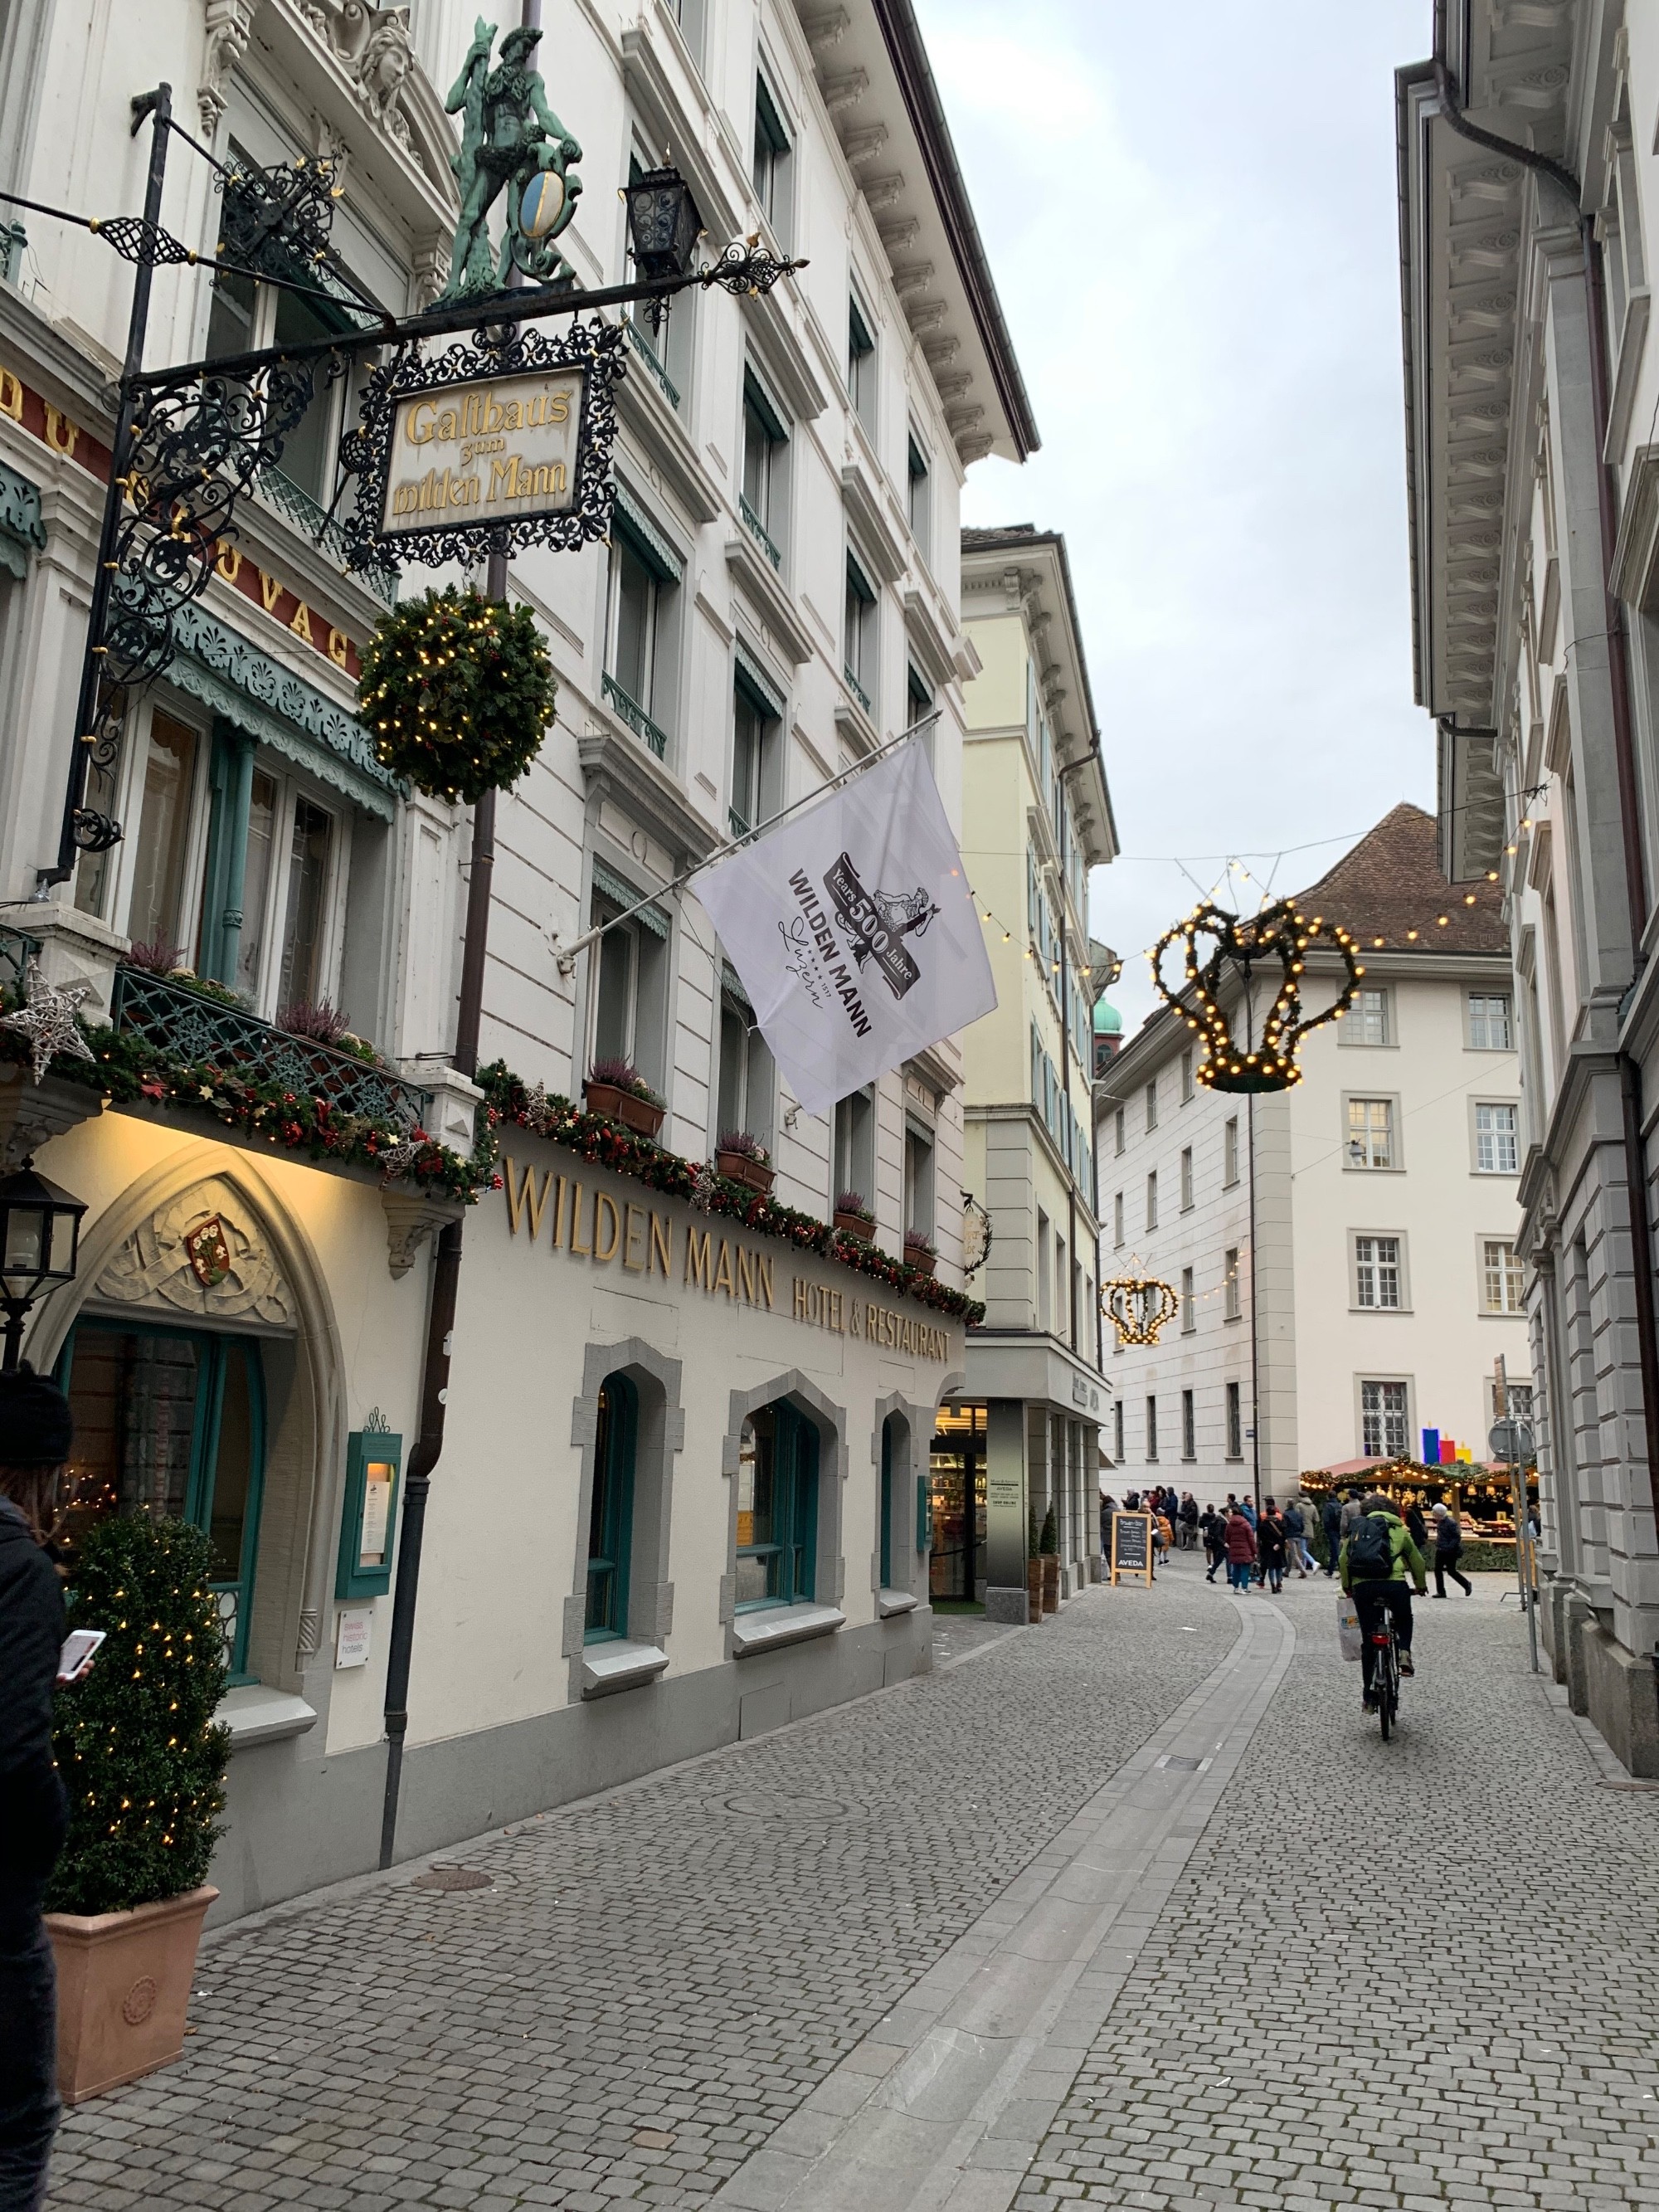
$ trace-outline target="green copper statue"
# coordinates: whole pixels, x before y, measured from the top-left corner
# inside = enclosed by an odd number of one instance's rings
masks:
[[[514,265],[539,283],[572,273],[551,242],[571,220],[582,180],[567,174],[568,165],[581,161],[581,149],[548,106],[543,78],[528,60],[543,35],[538,28],[514,27],[503,37],[497,64],[489,67],[495,28],[480,17],[460,76],[447,98],[446,111],[464,115],[462,143],[452,162],[462,197],[444,303],[504,289]],[[507,194],[506,228],[498,257],[491,246],[488,217],[502,191]]]

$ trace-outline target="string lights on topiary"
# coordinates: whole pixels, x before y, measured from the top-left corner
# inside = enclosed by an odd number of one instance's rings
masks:
[[[476,589],[448,588],[401,604],[381,618],[362,654],[359,709],[373,732],[380,762],[428,795],[475,803],[487,790],[509,788],[534,759],[554,716],[557,685],[546,646],[529,606],[491,600]]]
[[[1101,1309],[1115,1328],[1120,1346],[1149,1346],[1157,1344],[1162,1329],[1179,1311],[1179,1298],[1172,1285],[1156,1278],[1132,1276],[1109,1279],[1101,1285]]]
[[[1150,956],[1152,981],[1160,995],[1203,1041],[1204,1056],[1196,1072],[1196,1079],[1214,1090],[1229,1092],[1263,1092],[1284,1090],[1303,1079],[1295,1057],[1304,1037],[1325,1023],[1340,1018],[1352,1003],[1364,970],[1358,963],[1355,940],[1346,929],[1320,916],[1306,919],[1292,898],[1266,906],[1254,917],[1242,918],[1206,900],[1164,934]],[[1228,969],[1243,985],[1247,1010],[1253,969],[1267,962],[1277,962],[1279,980],[1257,1044],[1236,1039],[1221,1000]],[[1318,945],[1338,953],[1346,972],[1331,1006],[1310,1018],[1303,1015],[1301,993],[1307,952]],[[1161,967],[1168,949],[1179,939],[1184,944],[1184,977],[1174,988],[1165,981]],[[1200,959],[1199,939],[1211,939],[1211,951]]]

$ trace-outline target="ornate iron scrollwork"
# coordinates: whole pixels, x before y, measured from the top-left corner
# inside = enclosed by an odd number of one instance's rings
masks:
[[[753,296],[769,293],[782,276],[808,265],[805,260],[780,260],[754,238],[728,244],[716,261],[705,264],[696,273],[696,281],[706,289],[718,287],[736,296]]]
[[[397,574],[404,562],[429,567],[475,560],[485,552],[507,556],[536,544],[571,550],[608,534],[615,495],[609,465],[617,428],[615,386],[625,372],[625,327],[595,317],[555,336],[534,328],[509,332],[482,329],[434,356],[424,357],[411,342],[371,374],[363,389],[358,428],[341,442],[341,467],[359,479],[355,514],[344,522],[349,567]],[[503,375],[583,370],[584,386],[569,507],[555,514],[440,526],[380,537],[398,406],[402,400]]]

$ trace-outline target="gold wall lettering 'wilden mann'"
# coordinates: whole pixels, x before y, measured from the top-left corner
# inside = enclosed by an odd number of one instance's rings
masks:
[[[803,1324],[865,1340],[913,1356],[945,1362],[954,1350],[947,1329],[920,1315],[861,1297],[855,1289],[827,1286],[796,1273],[783,1305],[777,1302],[775,1254],[692,1221],[681,1231],[672,1213],[559,1173],[518,1164],[502,1156],[502,1186],[510,1232],[516,1237],[522,1226],[533,1243],[549,1224],[551,1250],[670,1282],[765,1311],[778,1311]]]
[[[574,370],[500,378],[420,394],[399,401],[395,416],[381,528],[386,532],[431,528],[439,518],[564,512],[570,505],[584,372]]]

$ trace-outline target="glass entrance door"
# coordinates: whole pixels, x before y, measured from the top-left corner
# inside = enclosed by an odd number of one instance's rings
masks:
[[[257,1342],[180,1328],[139,1328],[91,1319],[76,1322],[60,1358],[57,1378],[70,1399],[75,1425],[65,1530],[69,1539],[108,1512],[189,1519],[207,1534],[211,1549],[210,1574],[233,1680],[246,1680],[247,1629],[257,1547],[264,1449],[262,1370]]]
[[[982,1581],[987,1519],[985,1458],[986,1417],[983,1405],[957,1405],[941,1408],[930,1451],[930,1482],[933,1504],[933,1546],[930,1557],[930,1599],[974,1602]]]

